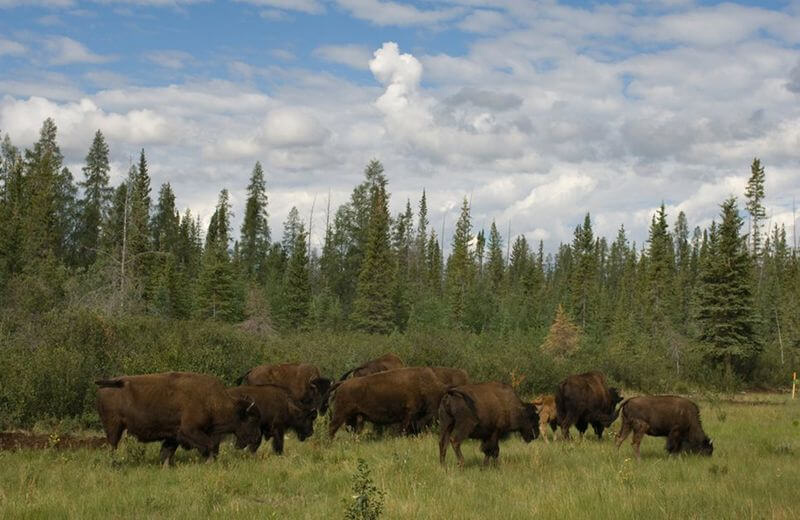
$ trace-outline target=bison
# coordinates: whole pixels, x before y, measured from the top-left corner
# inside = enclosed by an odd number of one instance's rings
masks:
[[[344,381],[349,377],[361,377],[381,372],[405,367],[404,362],[396,355],[392,353],[388,353],[378,358],[370,361],[346,372],[340,377],[340,381]]]
[[[595,371],[569,376],[559,384],[555,397],[557,412],[557,421],[562,430],[562,434],[565,439],[569,439],[569,428],[574,424],[582,437],[587,428],[588,424],[591,424],[598,438],[601,439],[604,429],[612,424],[616,420],[618,412],[616,406],[622,399],[617,389],[607,387],[603,373]]]
[[[164,373],[128,376],[98,380],[94,383],[99,386],[97,408],[109,443],[115,450],[125,429],[140,441],[145,442],[162,441],[161,464],[172,465],[175,450],[180,445],[188,449],[195,448],[210,461],[216,455],[220,441],[225,434],[234,433],[239,443],[250,444],[260,442],[260,413],[252,399],[243,395],[237,398],[230,397],[220,379],[210,375],[185,372]]]
[[[287,388],[293,398],[301,402],[306,406],[317,408],[322,415],[326,412],[327,394],[331,385],[331,380],[320,376],[320,371],[316,366],[304,363],[286,363],[282,364],[270,364],[260,365],[251,369],[237,381],[237,384],[254,385],[274,384]]]
[[[555,440],[555,433],[558,427],[555,397],[553,394],[546,394],[538,397],[532,401],[539,415],[539,425],[541,434],[545,441],[549,442],[548,436],[546,433],[548,425],[552,431]]]
[[[446,367],[433,366],[435,367],[430,367],[442,383],[449,387],[465,385],[469,383],[469,377],[467,372],[461,369]]]
[[[511,386],[500,382],[488,382],[477,384],[469,384],[449,389],[441,400],[439,407],[440,430],[439,449],[440,464],[444,465],[449,440],[458,459],[458,465],[463,467],[464,459],[460,447],[465,438],[481,439],[481,451],[485,454],[484,466],[492,459],[496,462],[499,455],[499,440],[507,437],[509,433],[519,431],[526,442],[530,442],[539,436],[539,417],[534,405],[521,402]]]
[[[364,420],[380,426],[399,423],[403,432],[408,433],[418,430],[420,426],[429,423],[439,406],[439,402],[447,387],[439,380],[431,369],[426,367],[408,367],[340,381],[333,386],[331,393],[331,401],[332,416],[329,428],[329,434],[332,439],[340,427],[346,423],[356,430]]]
[[[228,389],[228,393],[235,398],[241,398],[248,397],[253,399],[260,413],[261,420],[260,427],[264,440],[272,439],[273,452],[279,455],[283,453],[284,434],[286,430],[294,430],[301,442],[313,434],[313,425],[317,415],[316,408],[306,406],[293,398],[290,391],[282,386],[268,384],[266,385],[244,385]],[[251,452],[255,453],[260,445],[260,441],[249,445]],[[239,450],[248,447],[245,443],[237,439],[236,446]]]
[[[616,440],[617,449],[632,431],[633,435],[632,444],[636,457],[640,460],[640,443],[645,434],[658,437],[667,437],[666,451],[671,454],[677,454],[682,452],[697,453],[709,456],[713,454],[713,444],[703,430],[697,405],[690,400],[679,396],[663,395],[659,396],[641,396],[628,399],[621,407],[622,424]]]

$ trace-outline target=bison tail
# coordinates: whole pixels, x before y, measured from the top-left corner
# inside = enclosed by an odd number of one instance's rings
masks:
[[[101,388],[120,388],[124,386],[124,381],[117,379],[99,379],[94,381],[97,386]]]
[[[470,409],[473,413],[477,414],[476,404],[472,398],[467,394],[459,390],[451,389],[447,391],[446,395],[455,396],[461,398]]]

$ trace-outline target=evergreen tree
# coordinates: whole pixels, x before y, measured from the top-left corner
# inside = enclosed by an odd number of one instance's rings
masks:
[[[581,339],[581,329],[571,321],[560,303],[557,307],[555,318],[541,347],[543,351],[560,360],[571,357],[579,350]]]
[[[294,205],[290,210],[290,211],[284,224],[283,236],[281,242],[285,257],[287,258],[292,256],[294,246],[297,242],[296,237],[304,227],[299,216],[299,212]]]
[[[145,155],[144,149],[142,149],[140,155],[138,166],[132,166],[129,175],[129,203],[128,240],[131,257],[137,259],[137,270],[141,275],[145,275],[147,270],[147,263],[141,255],[152,250],[150,240],[150,212],[151,206],[150,189],[150,179],[147,161]]]
[[[469,247],[472,238],[471,231],[470,208],[466,197],[463,198],[460,216],[453,237],[453,250],[447,261],[446,280],[447,299],[450,312],[451,322],[455,328],[464,327],[467,298],[474,276],[474,259]]]
[[[502,248],[502,239],[494,221],[492,221],[489,237],[488,246],[488,257],[486,269],[489,280],[493,291],[498,291],[502,282],[505,268],[504,264]]]
[[[443,261],[441,249],[435,231],[431,231],[427,247],[426,266],[428,285],[434,295],[441,295],[442,291],[442,285],[443,271],[442,267]]]
[[[24,264],[24,250],[25,240],[24,233],[27,208],[27,195],[25,187],[24,166],[22,157],[18,149],[13,146],[7,134],[2,143],[2,149],[0,155],[0,290],[11,276],[21,271]]]
[[[587,212],[582,226],[577,226],[575,231],[572,249],[575,257],[575,268],[572,273],[571,288],[574,313],[577,317],[580,326],[585,329],[589,319],[590,301],[593,295],[592,293],[596,279],[597,265],[594,236],[592,230],[590,216]]]
[[[283,320],[286,327],[293,329],[301,329],[307,327],[311,300],[311,291],[309,265],[309,258],[307,252],[307,236],[304,227],[301,223],[295,237],[295,242],[292,248],[292,253],[288,260],[284,281],[283,312]]]
[[[180,225],[180,215],[176,208],[175,196],[169,183],[165,183],[161,187],[151,225],[153,250],[162,252],[174,250],[178,237]]]
[[[385,334],[393,330],[392,286],[394,277],[389,239],[389,220],[388,203],[385,184],[379,182],[372,186],[372,193],[370,197],[373,202],[369,222],[368,237],[363,263],[359,274],[353,318],[357,328],[368,332]]]
[[[107,218],[110,207],[113,190],[109,185],[109,148],[101,131],[97,130],[86,158],[86,165],[83,169],[84,179],[79,184],[83,191],[83,196],[79,203],[79,226],[77,232],[77,264],[83,267],[87,267],[95,262],[100,241],[101,227]]]
[[[745,239],[740,233],[743,222],[739,214],[735,198],[730,198],[722,204],[722,219],[718,229],[713,223],[707,243],[707,250],[701,261],[700,281],[697,291],[697,319],[699,326],[699,338],[707,345],[709,357],[722,363],[726,378],[731,381],[735,371],[744,376],[752,370],[752,361],[761,349],[760,339],[756,332],[756,323],[750,273],[751,263],[747,251]]]
[[[745,196],[747,200],[745,207],[750,215],[750,231],[752,250],[753,255],[757,261],[761,253],[761,224],[765,218],[766,214],[763,202],[765,194],[765,170],[758,158],[754,158],[751,167],[751,175],[748,181],[745,192]]]
[[[249,279],[263,279],[266,265],[267,255],[269,251],[271,239],[268,221],[266,184],[262,167],[259,161],[255,163],[247,190],[247,198],[243,223],[242,222],[240,244],[243,270]]]

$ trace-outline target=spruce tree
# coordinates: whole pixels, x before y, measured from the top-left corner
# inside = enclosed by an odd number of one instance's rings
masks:
[[[353,319],[357,328],[366,332],[386,334],[394,328],[394,315],[392,303],[392,291],[394,276],[389,233],[390,228],[388,204],[385,182],[376,182],[371,189],[372,210],[369,217],[368,234],[364,258],[358,280]]]
[[[255,163],[247,190],[247,198],[243,223],[241,229],[240,247],[241,253],[241,262],[245,275],[251,279],[264,279],[266,262],[270,246],[271,236],[268,221],[266,184],[262,167],[259,161]]]
[[[0,290],[4,286],[7,280],[13,275],[20,272],[24,264],[25,226],[25,219],[28,205],[25,185],[24,166],[21,154],[6,135],[2,143],[2,149],[0,155],[0,209]]]
[[[311,292],[308,251],[307,246],[307,236],[304,227],[301,223],[295,236],[295,242],[292,248],[292,253],[288,260],[283,284],[284,292],[282,301],[283,305],[283,318],[284,326],[291,329],[302,329],[307,327],[311,301]]]
[[[296,238],[303,226],[299,216],[299,212],[294,205],[290,210],[286,220],[283,225],[284,229],[281,244],[286,258],[291,257],[294,246],[296,243]]]
[[[176,207],[175,195],[169,183],[166,183],[161,186],[151,225],[152,233],[152,242],[154,251],[173,251],[176,245],[178,237],[180,225],[180,215]]]
[[[472,239],[471,230],[470,208],[467,198],[463,198],[460,216],[457,222],[453,237],[453,249],[447,261],[446,276],[446,288],[451,324],[457,328],[465,327],[465,316],[468,296],[474,277],[474,258],[469,246]]]
[[[504,263],[502,247],[502,239],[497,228],[495,221],[492,221],[488,243],[488,258],[486,267],[487,275],[490,281],[491,287],[493,291],[498,291],[502,282],[505,268]]]
[[[757,261],[761,253],[761,231],[762,223],[766,216],[763,200],[765,196],[765,170],[758,158],[754,158],[751,167],[751,175],[748,180],[745,192],[745,196],[747,200],[745,207],[750,215],[750,230],[751,248],[752,254]]]
[[[751,261],[747,251],[746,240],[740,233],[743,221],[739,214],[735,198],[730,198],[722,204],[722,220],[717,228],[713,222],[707,242],[707,248],[701,260],[701,272],[696,295],[697,301],[697,319],[699,327],[699,339],[706,344],[708,357],[722,363],[727,381],[732,381],[734,373],[746,375],[753,369],[752,363],[761,348],[760,338],[756,331],[756,322],[751,282]]]
[[[94,263],[100,243],[101,228],[106,219],[110,210],[111,200],[114,190],[109,185],[110,166],[109,161],[109,148],[101,131],[97,130],[90,148],[85,160],[87,165],[83,167],[84,180],[78,184],[83,189],[83,196],[79,203],[79,221],[77,233],[77,264],[85,268]]]
[[[580,326],[585,330],[591,309],[591,301],[596,280],[597,264],[594,236],[592,230],[590,216],[587,212],[582,226],[577,226],[575,231],[572,249],[575,257],[575,265],[572,275],[571,284],[572,298],[574,313],[577,317]]]

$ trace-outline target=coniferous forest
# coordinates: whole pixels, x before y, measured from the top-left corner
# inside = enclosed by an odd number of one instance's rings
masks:
[[[400,214],[389,214],[390,181],[379,160],[370,161],[347,203],[329,212],[322,248],[312,248],[298,210],[291,209],[281,231],[268,228],[269,196],[264,169],[256,162],[249,179],[241,229],[233,229],[228,191],[223,188],[207,229],[189,209],[181,212],[171,185],[152,186],[145,149],[120,185],[110,186],[109,148],[100,130],[95,134],[81,172],[70,172],[63,164],[55,122],[47,118],[33,147],[21,150],[3,135],[0,175],[0,423],[26,424],[45,417],[78,417],[92,409],[92,378],[97,375],[175,369],[207,370],[232,381],[243,369],[262,361],[314,360],[331,372],[368,352],[401,351],[412,361],[456,365],[493,378],[523,377],[532,391],[577,368],[601,368],[622,385],[643,389],[678,390],[689,387],[773,387],[786,385],[800,361],[800,265],[791,229],[769,225],[764,205],[765,167],[754,158],[745,194],[719,202],[718,217],[705,229],[691,225],[684,214],[667,215],[663,206],[653,215],[646,244],[631,243],[623,225],[614,237],[596,236],[590,213],[575,228],[572,243],[552,244],[530,243],[521,235],[506,243],[494,222],[487,230],[473,227],[466,197],[447,249],[428,221],[425,191]]]

